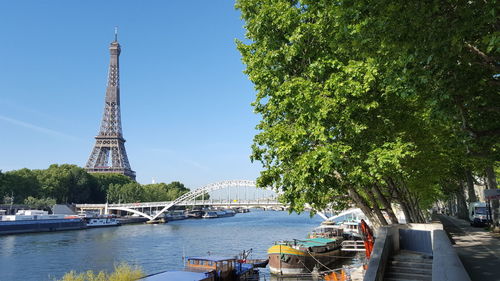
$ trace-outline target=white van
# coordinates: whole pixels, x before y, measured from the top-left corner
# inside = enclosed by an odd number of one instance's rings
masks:
[[[489,212],[488,211],[487,204],[484,202],[471,202],[469,206],[469,213],[470,225],[473,226],[480,226],[484,225],[488,223]]]

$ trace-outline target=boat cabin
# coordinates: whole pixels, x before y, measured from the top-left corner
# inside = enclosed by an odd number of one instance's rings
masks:
[[[232,270],[234,263],[236,260],[235,258],[225,257],[210,256],[206,257],[188,257],[186,265],[187,268],[208,269],[212,269],[225,271]]]
[[[200,272],[213,272],[215,276],[215,280],[225,281],[240,280],[245,280],[249,277],[254,275],[255,273],[253,265],[244,263],[240,263],[236,257],[229,257],[209,256],[204,257],[188,257],[185,270],[189,271]]]
[[[343,234],[344,230],[341,226],[337,225],[327,224],[323,224],[313,230],[308,236],[308,238],[342,238],[344,233]]]
[[[345,235],[350,237],[353,238],[362,238],[362,236],[360,230],[360,223],[357,221],[343,221],[342,224],[343,230]]]

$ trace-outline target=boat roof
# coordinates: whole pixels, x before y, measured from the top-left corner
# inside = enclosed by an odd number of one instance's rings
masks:
[[[209,277],[205,272],[201,273],[200,272],[182,271],[169,271],[161,273],[160,273],[149,276],[139,280],[152,281],[184,281],[203,280]]]
[[[341,229],[343,228],[339,225],[329,225],[327,224],[323,225],[323,224],[319,226],[314,229]]]
[[[216,256],[202,256],[200,257],[187,257],[188,260],[203,260],[216,262],[223,261],[232,260],[234,260],[238,259],[234,257]]]

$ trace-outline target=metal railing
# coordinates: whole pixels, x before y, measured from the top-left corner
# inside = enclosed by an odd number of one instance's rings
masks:
[[[365,250],[365,248],[364,241],[360,240],[346,240],[341,243],[341,250],[344,251],[364,252]]]

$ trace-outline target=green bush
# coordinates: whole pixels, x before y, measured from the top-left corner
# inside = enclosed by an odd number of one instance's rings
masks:
[[[97,274],[90,270],[84,273],[78,273],[74,271],[69,271],[71,272],[65,274],[59,281],[132,281],[136,280],[140,278],[144,275],[140,267],[132,267],[126,263],[122,263],[114,267],[113,273],[108,273],[101,271]]]

